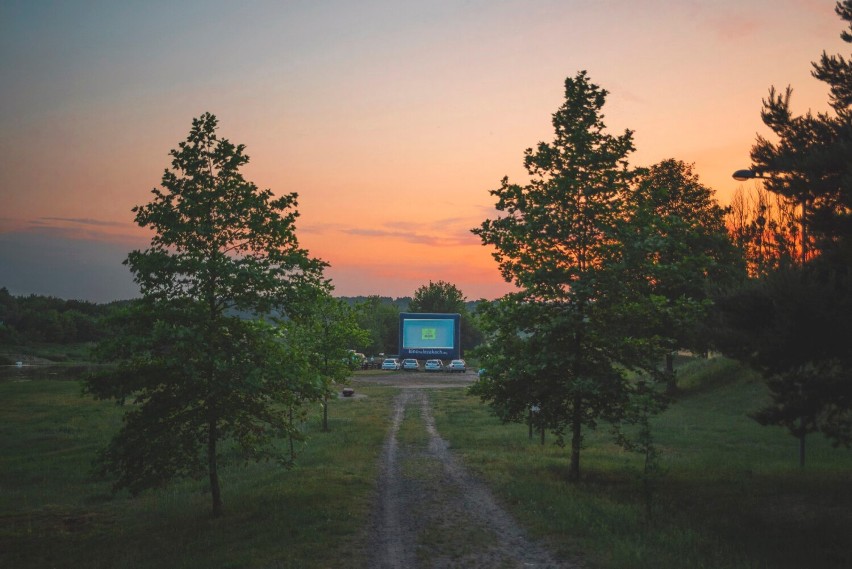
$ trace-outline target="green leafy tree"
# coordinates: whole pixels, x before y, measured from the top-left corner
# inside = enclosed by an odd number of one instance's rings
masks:
[[[424,285],[418,288],[408,306],[408,310],[412,312],[429,313],[460,313],[461,347],[463,351],[473,348],[481,342],[482,334],[467,308],[467,300],[461,290],[451,283],[440,281],[434,282],[430,281],[428,285]]]
[[[277,198],[244,179],[240,170],[248,161],[243,148],[217,136],[217,118],[208,113],[194,120],[188,138],[170,153],[173,160],[151,202],[134,208],[137,224],[154,232],[149,249],[130,252],[126,262],[140,287],[142,299],[120,314],[113,335],[99,347],[100,358],[118,364],[109,371],[88,379],[86,390],[96,397],[130,404],[122,427],[101,456],[102,471],[117,475],[116,489],[126,488],[134,493],[163,485],[177,477],[208,477],[214,517],[223,514],[219,475],[223,441],[233,441],[246,458],[265,459],[276,456],[273,439],[295,431],[290,409],[304,399],[320,399],[322,392],[293,343],[270,324],[238,318],[237,313],[270,314],[299,318],[315,295],[329,286],[321,275],[325,265],[299,246],[295,231],[297,196],[293,193]]]
[[[364,348],[370,355],[398,353],[399,318],[400,310],[390,299],[384,299],[377,295],[372,295],[356,305],[357,322],[359,326],[368,332],[369,336]]]
[[[351,357],[351,348],[364,346],[369,340],[369,334],[358,325],[355,311],[345,302],[330,295],[322,295],[313,304],[311,312],[299,322],[291,324],[290,328],[299,339],[299,343],[310,356],[309,363],[320,379],[323,391],[323,409],[322,430],[328,432],[328,398],[335,393],[335,386],[344,384],[353,371],[353,363]]]
[[[451,283],[440,280],[436,282],[430,281],[428,285],[423,285],[416,290],[407,309],[412,312],[431,313],[460,313],[466,310],[465,304],[466,300],[461,290]]]
[[[606,133],[601,112],[608,92],[591,83],[585,71],[565,81],[565,103],[553,114],[554,141],[526,150],[524,163],[531,179],[527,185],[512,184],[504,177],[501,187],[491,192],[497,199],[496,208],[503,216],[485,221],[472,231],[492,248],[504,279],[515,284],[520,291],[505,296],[483,320],[486,341],[479,353],[486,372],[473,389],[504,418],[517,419],[519,410],[536,403],[560,441],[567,431],[572,443],[568,479],[579,480],[583,427],[595,428],[600,419],[620,414],[630,390],[623,373],[623,362],[614,361],[612,348],[618,341],[604,325],[605,298],[613,292],[603,286],[605,273],[620,260],[618,226],[624,214],[624,197],[630,182],[627,157],[634,149],[630,130],[617,137]],[[505,342],[512,347],[513,359],[504,357]]]
[[[714,287],[722,287],[742,279],[744,267],[725,226],[725,211],[714,198],[712,190],[701,183],[692,166],[676,159],[668,159],[639,172],[632,190],[626,196],[625,220],[622,240],[624,245],[623,274],[621,278],[633,295],[632,303],[643,302],[647,309],[640,312],[639,329],[632,335],[658,339],[658,348],[666,350],[666,376],[669,393],[676,388],[672,352],[680,348],[689,348],[701,353],[708,349],[710,337],[706,322],[712,303],[710,297]],[[647,311],[658,312],[657,316],[649,319]],[[624,324],[624,313],[619,313],[619,321]]]

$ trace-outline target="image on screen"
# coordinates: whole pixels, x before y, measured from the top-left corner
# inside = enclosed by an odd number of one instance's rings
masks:
[[[450,319],[404,319],[402,328],[403,332],[402,344],[403,348],[414,349],[424,348],[441,349],[454,349],[454,321]]]

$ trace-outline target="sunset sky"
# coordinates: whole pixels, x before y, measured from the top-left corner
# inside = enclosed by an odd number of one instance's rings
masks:
[[[821,52],[850,54],[839,36],[844,26],[828,0],[615,1],[600,0],[258,1],[84,1],[0,0],[0,284],[15,294],[41,294],[103,302],[138,294],[122,261],[131,249],[145,247],[149,236],[133,223],[132,206],[147,203],[169,162],[168,152],[187,136],[192,119],[209,110],[219,118],[219,135],[247,146],[246,178],[276,193],[299,192],[298,234],[303,245],[328,263],[337,295],[406,296],[431,280],[451,281],[470,299],[497,297],[508,290],[489,252],[469,230],[495,214],[490,192],[504,177],[524,182],[523,151],[541,141],[552,141],[551,115],[563,101],[564,79],[586,69],[592,81],[611,92],[603,114],[610,133],[635,130],[632,166],[649,165],[670,157],[689,162],[724,205],[738,185],[730,172],[749,165],[749,151],[757,133],[769,135],[758,114],[769,88],[792,86],[794,111],[827,111],[827,89],[809,74]]]

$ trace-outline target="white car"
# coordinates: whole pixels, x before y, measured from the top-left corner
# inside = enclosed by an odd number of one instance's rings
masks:
[[[383,370],[400,370],[401,366],[399,360],[395,358],[386,358],[383,362],[381,368]]]
[[[457,372],[466,373],[466,365],[465,361],[460,359],[456,359],[451,361],[447,368],[451,372]]]
[[[431,359],[426,361],[425,366],[425,371],[430,372],[438,372],[443,371],[443,364],[441,360],[437,359]]]
[[[419,364],[417,360],[412,358],[408,358],[403,360],[402,367],[403,370],[408,370],[419,371]]]

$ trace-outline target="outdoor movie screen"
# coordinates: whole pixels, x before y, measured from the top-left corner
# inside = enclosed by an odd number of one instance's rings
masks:
[[[401,313],[399,330],[400,348],[400,357],[423,359],[429,358],[454,359],[459,358],[460,346],[460,314],[422,313]]]

